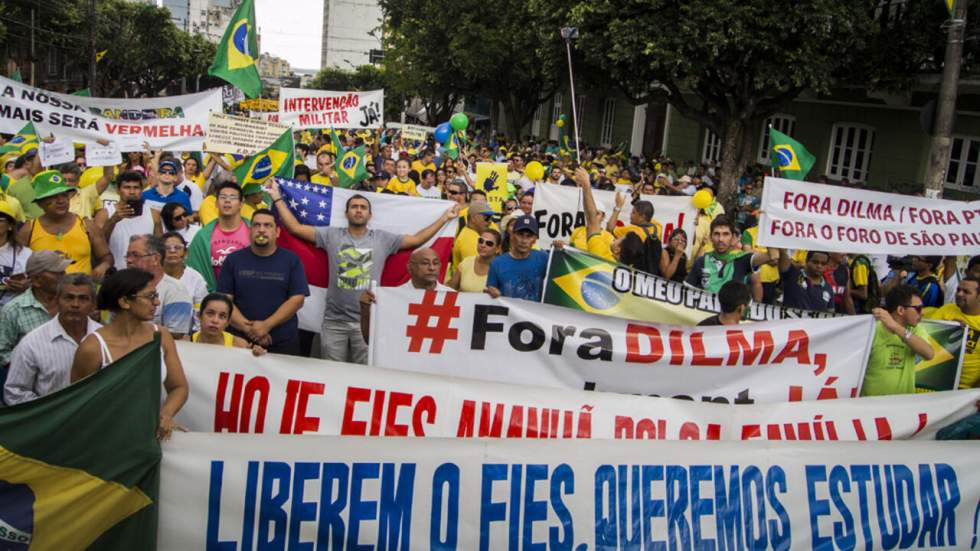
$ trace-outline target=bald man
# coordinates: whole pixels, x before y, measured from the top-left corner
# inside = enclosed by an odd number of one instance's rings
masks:
[[[456,292],[451,288],[439,283],[441,268],[441,260],[433,248],[423,247],[413,251],[409,258],[407,265],[410,278],[401,288]],[[368,343],[370,324],[370,305],[375,302],[375,295],[369,290],[363,293],[360,298],[361,318],[360,322],[362,334]]]

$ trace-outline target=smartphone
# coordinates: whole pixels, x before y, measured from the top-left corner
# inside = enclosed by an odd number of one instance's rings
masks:
[[[127,204],[133,211],[135,216],[141,216],[143,211],[143,203],[141,199],[131,199],[127,200]]]

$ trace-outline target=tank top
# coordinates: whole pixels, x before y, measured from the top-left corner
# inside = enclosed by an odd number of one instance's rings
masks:
[[[459,288],[460,292],[482,292],[486,287],[486,282],[489,274],[479,275],[475,272],[475,256],[471,256],[464,259],[459,265],[460,277],[460,283]]]
[[[110,350],[106,342],[100,333],[97,330],[92,333],[99,342],[102,361],[101,369],[105,368],[113,362]],[[167,371],[162,345],[160,349],[161,373],[161,382],[166,381]],[[159,329],[156,324],[152,324],[155,333],[159,333]]]
[[[222,332],[223,338],[223,346],[230,348],[234,346],[234,335],[227,332]],[[191,341],[197,343],[200,335],[200,331],[192,333]]]
[[[76,215],[74,224],[68,232],[60,235],[52,234],[46,231],[38,219],[32,221],[31,235],[29,246],[33,251],[44,250],[59,251],[74,262],[65,269],[67,273],[83,273],[90,274],[92,270],[91,249],[91,241],[85,229],[82,219]]]

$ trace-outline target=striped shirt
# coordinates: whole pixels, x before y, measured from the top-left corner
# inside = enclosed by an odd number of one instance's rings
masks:
[[[0,367],[5,366],[9,363],[13,349],[24,336],[33,330],[52,319],[47,310],[35,297],[33,289],[29,289],[8,302],[0,311]]]
[[[12,405],[36,399],[61,389],[69,385],[71,368],[78,344],[65,330],[61,324],[58,316],[29,333],[19,342],[13,352],[7,380],[3,390],[6,403]],[[102,324],[87,319],[86,336],[95,331]]]

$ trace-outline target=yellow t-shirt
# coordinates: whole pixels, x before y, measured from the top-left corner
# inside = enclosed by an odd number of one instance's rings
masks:
[[[615,262],[616,259],[611,249],[611,246],[614,240],[613,236],[608,231],[603,232],[590,235],[587,239],[587,251],[591,254],[607,260]]]
[[[631,224],[624,226],[616,227],[613,233],[617,239],[623,237],[628,233],[634,233],[644,241],[645,241],[648,235],[654,235],[657,237],[662,239],[662,225],[656,219],[652,219],[650,224],[656,232],[654,234],[649,227],[643,227]]]
[[[980,315],[969,316],[962,312],[959,307],[954,304],[947,304],[941,307],[925,309],[924,314],[926,318],[939,320],[952,321],[963,323],[967,328],[965,357],[963,358],[961,375],[959,383],[959,389],[968,389],[978,385],[980,381],[980,349],[977,345],[980,338]]]
[[[388,183],[385,189],[392,191],[394,193],[403,193],[414,196],[418,195],[415,182],[410,178],[406,179],[404,182],[400,180],[395,175]]]
[[[93,218],[96,211],[102,208],[102,204],[99,193],[95,184],[79,189],[70,200],[69,212],[85,218]]]
[[[423,164],[418,160],[414,160],[411,165],[411,169],[416,171],[420,176],[424,170],[432,170],[434,173],[436,170],[436,165],[432,162],[427,164]]]
[[[326,186],[329,186],[333,185],[331,178],[320,173],[315,173],[310,178],[310,182],[313,183]]]
[[[454,274],[461,262],[461,261],[468,257],[478,254],[477,250],[479,235],[476,231],[468,227],[464,227],[455,238],[452,250],[452,262],[451,269]]]
[[[188,179],[198,185],[198,186],[204,192],[205,179],[203,174],[200,173]]]
[[[202,227],[217,219],[219,214],[216,204],[216,197],[212,195],[208,195],[202,202],[198,211],[199,217]],[[243,202],[240,213],[242,217],[250,220],[255,209],[249,204]]]

